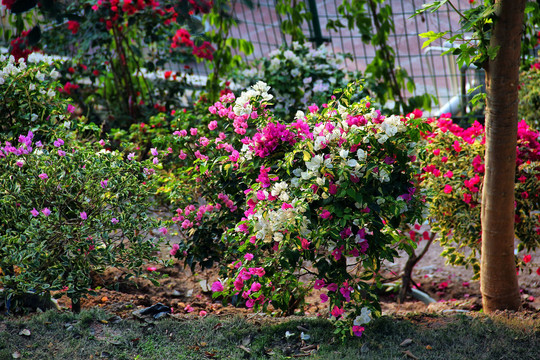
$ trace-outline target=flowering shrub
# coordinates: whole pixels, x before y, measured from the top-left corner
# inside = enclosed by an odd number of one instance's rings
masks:
[[[171,63],[181,64],[198,58],[212,60],[213,47],[199,35],[203,27],[195,16],[209,11],[212,6],[212,1],[135,0],[131,1],[107,0],[80,0],[68,2],[39,2],[28,2],[24,9],[10,7],[13,19],[24,12],[38,24],[28,34],[21,26],[23,22],[11,21],[16,25],[20,40],[15,39],[17,47],[12,42],[11,51],[18,56],[26,56],[38,45],[49,53],[70,57],[59,70],[62,75],[62,91],[75,99],[85,114],[98,124],[105,122],[107,127],[127,127],[167,108],[178,105],[187,86],[186,81],[171,81],[185,79],[184,75],[177,72],[156,71],[157,77],[147,75]],[[42,32],[39,24],[44,24]]]
[[[422,186],[428,195],[430,216],[436,221],[433,230],[439,233],[441,245],[445,248],[442,254],[447,257],[448,262],[455,265],[471,265],[475,273],[475,277],[479,275],[480,266],[478,257],[481,246],[481,230],[480,215],[483,178],[484,172],[484,150],[485,138],[483,126],[476,122],[469,129],[464,129],[453,123],[450,118],[444,116],[434,121],[436,130],[425,135],[428,142],[425,158],[421,159],[422,173]],[[540,190],[540,169],[539,165],[540,153],[539,133],[531,128],[522,120],[518,127],[517,166],[515,192],[515,234],[519,241],[517,249],[531,251],[540,245],[540,203],[538,195]],[[517,261],[518,265],[522,266],[529,262],[530,261]]]
[[[75,109],[67,100],[60,97],[57,90],[59,74],[50,58],[31,55],[27,63],[22,57],[17,61],[11,56],[0,55],[0,141],[13,139],[21,133],[26,133],[30,128],[40,137],[51,138],[57,126],[70,120],[70,115]],[[66,123],[66,127],[70,127],[71,123]]]
[[[538,109],[540,108],[540,94],[538,85],[540,82],[540,62],[533,63],[528,71],[524,71],[520,74],[519,97],[519,103],[518,112],[519,118],[524,120],[535,129],[539,127],[538,119],[540,119],[540,113]]]
[[[403,244],[396,228],[402,222],[413,222],[419,215],[418,200],[413,186],[410,162],[416,150],[416,143],[425,124],[413,117],[382,116],[365,100],[355,104],[348,101],[357,92],[353,84],[343,91],[342,95],[320,109],[313,107],[308,115],[298,112],[293,123],[281,123],[263,106],[258,106],[260,99],[271,100],[267,85],[259,83],[234,101],[234,106],[216,106],[209,110],[225,117],[233,111],[233,128],[242,135],[250,126],[240,119],[258,118],[258,126],[252,136],[242,139],[243,147],[237,154],[232,148],[228,159],[239,174],[249,174],[244,169],[255,168],[257,177],[253,180],[243,177],[245,199],[244,218],[223,236],[223,241],[228,244],[231,263],[224,271],[224,279],[213,283],[214,295],[235,299],[249,307],[278,310],[289,314],[304,303],[306,294],[314,289],[321,291],[321,302],[328,304],[342,334],[361,335],[368,311],[380,309],[374,291],[379,281],[378,271],[382,260],[392,260],[397,254],[395,247]],[[201,172],[216,159],[201,160]]]
[[[34,134],[30,131],[25,135],[20,135],[17,142],[5,142],[0,149],[0,215],[2,222],[0,229],[0,283],[8,297],[30,293],[45,295],[52,291],[65,291],[72,301],[74,311],[80,310],[80,298],[91,291],[90,272],[101,271],[110,265],[119,268],[131,276],[140,274],[145,261],[155,261],[156,240],[148,233],[159,225],[149,216],[147,200],[152,192],[152,169],[149,165],[135,161],[131,155],[126,158],[118,153],[81,145],[68,135],[55,139],[51,145],[34,140]]]
[[[275,97],[274,114],[283,119],[292,120],[296,112],[305,108],[305,104],[309,105],[314,104],[320,105],[332,95],[334,89],[344,87],[347,83],[355,78],[354,74],[347,71],[344,63],[347,55],[330,53],[324,45],[316,49],[312,49],[309,45],[293,42],[291,48],[285,45],[280,48],[269,53],[267,58],[257,60],[247,69],[237,72],[235,75],[240,82],[251,84],[259,80],[266,82],[273,90]],[[361,98],[360,93],[357,98]]]

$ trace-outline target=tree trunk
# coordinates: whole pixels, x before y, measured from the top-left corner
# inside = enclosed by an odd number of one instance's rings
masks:
[[[495,310],[519,310],[520,300],[514,255],[514,188],[516,165],[518,90],[521,35],[525,4],[525,0],[495,0],[496,16],[490,47],[499,47],[495,59],[489,61],[486,67],[486,82],[487,92],[485,170],[484,184],[482,196],[482,240],[481,263],[481,289],[484,311],[489,313]]]

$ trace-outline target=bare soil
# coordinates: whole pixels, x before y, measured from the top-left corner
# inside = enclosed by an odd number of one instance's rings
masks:
[[[246,315],[251,313],[249,309],[222,305],[219,301],[213,300],[210,292],[206,291],[204,283],[210,284],[218,278],[217,268],[192,273],[188,268],[184,268],[182,264],[176,263],[174,267],[166,268],[158,267],[156,271],[168,277],[159,280],[160,286],[154,286],[149,280],[119,281],[120,272],[113,270],[94,277],[94,287],[99,295],[82,300],[82,308],[101,307],[122,317],[128,317],[135,310],[153,305],[159,302],[168,306],[176,315],[204,316],[208,314],[221,315],[242,314]],[[427,305],[410,297],[403,305],[396,302],[397,293],[391,291],[381,294],[383,313],[403,315],[409,313],[440,312],[444,313],[477,311],[482,308],[479,281],[471,281],[472,270],[461,267],[453,267],[445,264],[445,259],[439,255],[442,250],[435,242],[415,267],[413,277],[417,288],[432,297],[437,302]],[[540,313],[540,276],[533,272],[520,274],[519,278],[524,309]],[[309,306],[303,309],[306,315],[326,315],[328,310],[325,304],[321,304],[317,294],[313,294],[308,300]],[[389,278],[399,275],[406,261],[406,253],[395,262],[387,265],[386,271]],[[70,300],[64,295],[59,301],[59,306],[70,308]],[[533,254],[533,259],[540,259],[540,253]],[[426,243],[422,242],[419,249]]]

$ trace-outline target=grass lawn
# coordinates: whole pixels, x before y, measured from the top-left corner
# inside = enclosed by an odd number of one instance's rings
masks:
[[[505,359],[540,360],[540,320],[537,314],[511,314],[505,313],[489,318],[483,315],[457,315],[411,314],[405,317],[383,317],[369,323],[362,338],[350,339],[343,343],[334,337],[332,325],[327,320],[299,318],[281,321],[259,317],[250,319],[213,317],[185,319],[170,318],[150,323],[133,319],[121,319],[96,308],[77,315],[51,311],[27,317],[14,317],[0,316],[0,360],[17,358],[24,359],[155,359],[162,360],[185,359],[291,359],[298,358],[321,359],[473,359]],[[301,340],[301,333],[309,335],[309,339]]]

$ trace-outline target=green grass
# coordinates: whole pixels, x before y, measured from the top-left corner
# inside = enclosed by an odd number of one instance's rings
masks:
[[[334,337],[332,324],[322,319],[297,319],[279,323],[259,319],[250,321],[240,318],[212,318],[187,320],[167,319],[151,324],[135,320],[125,320],[115,323],[105,321],[112,316],[96,308],[76,315],[51,311],[29,317],[0,317],[0,360],[12,359],[12,353],[19,352],[22,359],[146,359],[167,360],[182,359],[290,359],[299,354],[306,354],[300,348],[315,344],[318,348],[308,359],[402,359],[407,357],[403,352],[407,350],[420,359],[506,359],[535,360],[540,359],[540,319],[527,319],[520,315],[489,318],[485,316],[470,317],[466,316],[410,315],[404,318],[382,317],[369,324],[363,337],[351,339],[343,343]],[[299,337],[301,330],[312,337],[303,344]],[[413,342],[409,345],[401,348],[400,343],[409,337]],[[23,328],[32,331],[30,336],[18,335]],[[295,334],[288,338],[284,335],[288,331]]]

